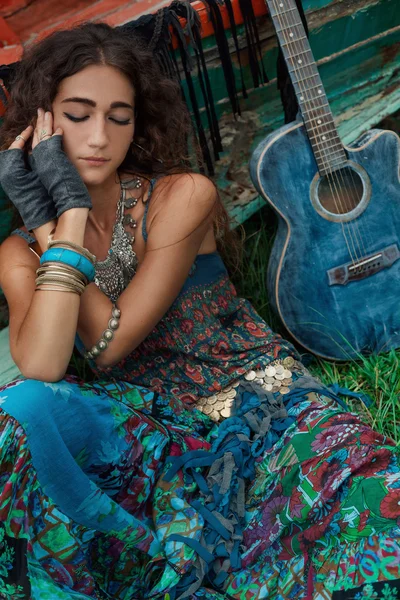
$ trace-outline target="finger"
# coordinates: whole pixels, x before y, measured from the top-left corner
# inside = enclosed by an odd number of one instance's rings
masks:
[[[62,136],[63,134],[63,129],[61,127],[57,127],[57,128],[53,135],[51,136],[54,137],[57,135],[58,135]]]
[[[34,126],[30,125],[26,128],[16,137],[20,138],[15,140],[14,141],[9,147],[9,149],[23,149],[27,141],[32,134],[33,130],[33,127]]]
[[[36,125],[35,127],[32,145],[32,149],[33,148],[39,143],[40,139],[40,130],[42,129],[43,125],[43,112],[41,108],[38,108],[37,111]]]
[[[53,117],[50,111],[45,112],[40,110],[40,113],[38,113],[38,122],[39,126],[37,129],[37,138],[38,136],[37,144],[47,140],[52,137],[53,133]]]
[[[50,111],[46,111],[44,115],[42,139],[53,134],[53,117],[51,112]]]

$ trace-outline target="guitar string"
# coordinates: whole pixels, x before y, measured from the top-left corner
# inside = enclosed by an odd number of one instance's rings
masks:
[[[344,195],[342,198],[337,188],[347,194],[347,199],[350,200],[347,193],[347,188],[344,181],[342,170],[339,168],[339,174],[342,181],[342,186],[340,186],[339,177],[337,168],[335,171],[329,170],[330,165],[327,153],[329,149],[322,142],[318,141],[318,135],[316,135],[314,143],[317,145],[317,149],[328,161],[327,163],[322,155],[319,160],[323,163],[323,167],[327,170],[326,178],[337,210],[340,213],[348,212],[351,208],[346,201]],[[274,2],[275,15],[281,27],[281,32],[288,48],[290,50],[289,44],[295,46],[295,53],[299,56],[303,53],[309,53],[312,55],[311,49],[308,49],[304,52],[300,52],[297,48],[297,43],[300,39],[295,39],[291,41],[285,36],[283,22],[279,17],[288,13],[297,11],[297,7],[289,8],[289,10],[282,13],[278,10]],[[311,105],[310,104],[310,99],[313,103],[313,99],[308,98],[308,92],[307,87],[303,90],[301,85],[302,79],[296,77],[300,92],[302,97],[306,96],[305,107],[308,105],[310,106],[310,111],[317,112],[321,109],[321,106]],[[350,223],[348,227],[348,232],[356,259],[358,260],[357,251],[356,247],[358,242],[359,250],[361,249],[360,243],[361,235],[357,236],[357,230],[352,234]],[[319,129],[321,129],[321,139],[324,134],[328,134],[327,138],[331,133],[328,128],[328,125],[324,122],[321,123],[322,127],[317,128],[311,123],[316,120],[321,120],[316,116],[310,118],[311,126],[311,132],[315,132]],[[343,221],[340,221],[344,238],[349,251],[350,257],[354,265],[354,260],[345,231],[345,225]],[[294,74],[301,73],[301,71],[295,64],[294,56],[290,56],[293,62],[293,70]],[[294,23],[290,23],[288,18],[286,18],[287,28],[302,26]],[[303,66],[302,69],[306,72],[306,70],[313,66],[311,63]],[[336,194],[332,191],[331,180],[334,187]],[[322,81],[319,87],[323,90]],[[311,78],[314,77],[311,69]],[[318,95],[314,100],[319,99]],[[338,200],[340,204],[340,209],[337,201]],[[279,4],[283,6],[283,1]],[[308,110],[304,112],[309,112]]]
[[[285,34],[285,30],[286,26],[283,26],[283,22],[280,18],[280,14],[275,4],[274,0],[271,0],[275,12],[275,16],[278,22],[281,27],[280,31],[287,47],[288,47],[288,54],[290,54],[290,45],[294,45],[295,53],[298,53],[296,46],[297,39],[290,40]],[[347,246],[352,263],[354,264],[354,260],[350,246],[344,228],[343,222],[341,222],[343,236]],[[321,154],[320,160],[322,163],[324,168],[327,166],[323,155],[326,149],[319,149],[320,143],[318,140],[318,136],[315,136],[315,141],[317,148]],[[329,177],[327,177],[328,184],[337,210],[339,210],[333,190],[331,185],[331,181]],[[296,77],[298,86],[300,90],[301,97],[307,96],[301,85],[302,80]],[[288,23],[287,30],[298,26],[297,25]],[[297,74],[295,65],[293,61],[293,71],[295,75]],[[313,132],[317,129],[311,125],[311,131]],[[336,190],[336,183],[332,178],[332,182]],[[310,124],[315,118],[311,117]],[[353,244],[353,249],[355,252],[354,242]],[[291,31],[289,35],[294,35]],[[289,65],[290,67],[290,60]]]
[[[343,190],[343,199],[346,212],[351,212],[353,204],[352,200],[358,198],[352,167],[348,167],[350,174],[350,179],[352,190],[352,195],[349,187],[346,185],[343,173],[344,169],[340,167],[332,172],[336,175],[336,179],[341,190]],[[360,253],[366,255],[367,251],[364,244],[363,236],[356,218],[343,226],[342,230],[344,236],[344,228],[347,227],[356,257],[357,253],[355,248],[357,244]],[[322,81],[318,84],[320,88],[319,92],[321,95],[311,99],[311,101],[315,101],[319,99],[324,100],[329,104]],[[310,54],[314,64],[315,62],[311,48],[305,50]],[[293,7],[290,13],[297,12],[297,8],[292,1]],[[313,105],[312,110],[318,111],[322,107]],[[312,64],[310,63],[303,68],[310,68],[312,73]],[[342,143],[340,148],[345,152]],[[336,130],[336,126],[332,116],[333,123]],[[330,174],[327,174],[328,184]],[[339,183],[339,176],[341,180],[342,186]],[[329,131],[325,131],[321,133],[329,133]],[[317,75],[320,80],[318,71]],[[337,136],[340,142],[341,143],[339,136]],[[300,23],[300,28],[303,26]],[[322,124],[327,127],[325,123]],[[333,180],[334,175],[331,176]],[[291,8],[289,2],[289,8]],[[335,201],[336,208],[337,206]],[[328,160],[329,163],[329,155]]]

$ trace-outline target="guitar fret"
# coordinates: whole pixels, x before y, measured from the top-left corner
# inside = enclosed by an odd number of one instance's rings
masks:
[[[331,150],[329,149],[336,147],[334,146],[339,146],[341,147],[340,150],[337,150],[332,153],[334,154],[338,152],[342,152],[343,150],[342,145],[340,142],[328,146],[323,150],[322,150],[318,148],[314,151],[317,153],[323,153],[325,149],[326,150]]]
[[[316,62],[304,63],[302,61],[301,65],[299,62],[297,67],[291,70],[289,68],[288,71],[291,74],[295,73],[301,69],[303,69],[314,66]]]
[[[319,78],[319,76],[317,72],[316,73],[307,77],[300,79],[298,79],[293,83],[297,84],[301,82],[305,81],[309,79]],[[319,84],[322,85],[322,84],[323,83]]]
[[[308,113],[310,112],[319,110],[319,109],[329,105],[328,103],[324,103],[324,104],[315,107],[308,110],[302,110],[303,113]],[[323,116],[327,113],[323,113],[325,114],[321,116]],[[316,98],[318,98],[317,96]],[[315,118],[317,118],[316,116]],[[308,102],[308,99],[307,100]]]
[[[347,159],[342,159],[336,158],[327,165],[325,162],[325,164],[321,164],[321,170],[326,170],[329,174],[329,169],[337,169],[346,164]],[[319,162],[317,159],[317,163]]]
[[[324,159],[330,161],[335,154],[339,154],[339,152],[341,156],[343,156],[341,150],[337,150],[333,152],[331,152],[322,156],[316,157],[316,159]],[[333,160],[335,160],[340,157],[335,157],[337,158]]]
[[[290,59],[296,58],[296,56],[307,53],[307,52],[311,52],[311,49],[307,49],[305,50],[300,52],[296,52],[295,54],[291,56],[288,56],[285,58]]]
[[[322,168],[326,168],[327,166],[328,161],[329,163],[329,167],[338,167],[343,164],[347,163],[347,158],[345,155],[342,157],[337,157],[325,162],[320,159],[321,158],[316,158],[317,163],[322,165]]]
[[[318,126],[328,126],[332,124],[334,129],[332,130],[336,130],[335,124],[333,120],[333,118],[332,118],[327,121],[323,123],[317,123],[317,127],[310,121],[314,121],[316,119],[308,120],[304,120],[304,121],[306,125],[309,124],[311,129],[313,130],[318,128]],[[325,132],[322,133],[330,133],[325,131]]]
[[[294,39],[294,38],[290,40],[287,42],[280,42],[280,45],[283,46],[289,46],[289,45],[305,39],[307,39],[307,37],[305,36],[301,36],[301,37]]]
[[[294,8],[290,8],[284,11],[279,12],[275,12],[275,14],[274,14],[270,12],[271,17],[277,17],[279,18],[280,16],[285,14],[289,12],[295,11],[298,9],[293,7]]]
[[[301,104],[306,105],[306,104],[317,100],[321,100],[326,99],[325,93],[321,93],[321,95],[309,97],[305,97],[305,92],[302,92],[302,96],[301,94],[300,99]],[[322,105],[318,105],[311,109],[309,110],[316,110],[321,107],[326,105],[329,106],[329,104],[324,104]],[[316,86],[314,87],[318,87],[320,86]]]
[[[283,31],[287,30],[291,27],[295,27],[299,26],[303,27],[303,26],[301,22],[297,22],[299,23],[290,24],[286,27],[280,29],[276,28],[276,31],[278,34],[282,32]]]
[[[318,87],[321,91],[321,93],[320,95],[309,98],[307,98],[307,102],[309,100],[326,97],[325,91],[324,90],[322,84],[318,85],[312,86],[307,87],[305,91],[301,91],[301,90],[298,92],[300,96],[300,101],[305,92],[308,92],[314,89],[318,89]]]

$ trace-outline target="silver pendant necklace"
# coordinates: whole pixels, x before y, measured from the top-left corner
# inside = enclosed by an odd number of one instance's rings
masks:
[[[132,248],[135,238],[132,232],[125,230],[125,227],[129,227],[134,230],[137,225],[136,220],[130,215],[125,213],[125,209],[134,207],[138,203],[138,198],[126,198],[126,189],[140,189],[142,185],[141,181],[137,178],[128,182],[120,182],[121,187],[120,196],[117,204],[116,219],[113,229],[111,244],[107,256],[104,261],[95,261],[95,277],[94,282],[99,288],[112,302],[116,302],[119,296],[131,281],[136,272],[138,261],[136,254]]]

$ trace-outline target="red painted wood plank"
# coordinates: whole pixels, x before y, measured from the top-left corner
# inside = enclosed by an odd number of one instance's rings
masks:
[[[93,0],[36,0],[24,9],[7,18],[7,22],[12,29],[19,35],[24,44],[29,40],[34,39],[39,32],[47,27],[61,22],[65,19],[93,4]]]
[[[6,46],[20,43],[20,39],[18,35],[14,32],[4,18],[0,16],[0,46]]]
[[[0,0],[0,16],[7,16],[27,6],[29,0]]]

